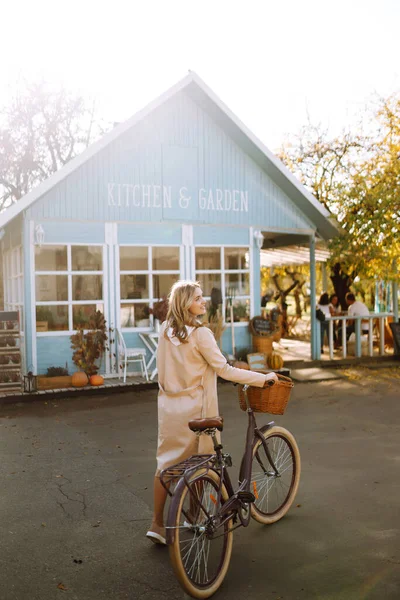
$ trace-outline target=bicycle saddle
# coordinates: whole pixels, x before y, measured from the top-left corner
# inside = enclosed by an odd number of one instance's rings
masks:
[[[208,429],[215,428],[222,432],[223,428],[223,418],[219,416],[210,418],[194,419],[189,421],[188,425],[191,430],[195,432],[200,431],[204,431]]]

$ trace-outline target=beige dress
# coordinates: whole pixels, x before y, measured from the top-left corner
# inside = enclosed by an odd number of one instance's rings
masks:
[[[158,423],[157,476],[161,470],[197,453],[213,453],[211,436],[198,436],[188,429],[188,421],[195,418],[212,417],[219,415],[217,392],[217,375],[230,381],[262,387],[266,379],[265,374],[230,367],[222,354],[210,329],[203,327],[192,330],[186,343],[182,344],[176,338],[166,339],[164,335],[165,322],[161,329],[157,354],[157,361],[159,388],[158,403]],[[232,402],[237,401],[237,391],[232,389]]]

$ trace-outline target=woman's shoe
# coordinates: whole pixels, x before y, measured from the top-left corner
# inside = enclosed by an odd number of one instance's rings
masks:
[[[152,526],[150,530],[146,533],[146,537],[152,541],[154,543],[160,545],[166,545],[165,531],[164,527],[153,526],[155,525],[153,523]]]

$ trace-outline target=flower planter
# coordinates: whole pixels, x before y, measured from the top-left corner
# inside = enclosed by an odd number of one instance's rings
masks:
[[[56,389],[61,388],[65,388],[72,387],[72,376],[62,376],[52,377],[42,376],[38,376],[37,381],[39,391],[40,390]]]

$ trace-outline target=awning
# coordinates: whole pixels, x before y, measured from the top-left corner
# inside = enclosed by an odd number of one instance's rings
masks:
[[[267,250],[261,250],[261,267],[269,267],[281,265],[306,264],[310,262],[309,248],[302,246],[292,246],[286,249],[284,248],[279,248]],[[326,262],[330,255],[328,250],[324,249],[317,249],[315,250],[316,262]]]

